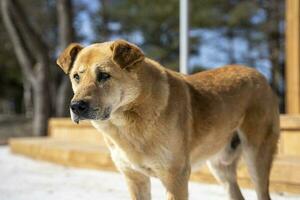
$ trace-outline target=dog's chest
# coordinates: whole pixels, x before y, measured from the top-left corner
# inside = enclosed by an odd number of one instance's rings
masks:
[[[129,155],[128,152],[123,151],[125,150],[120,149],[117,147],[111,147],[110,145],[110,148],[111,156],[115,164],[122,170],[130,169],[144,174],[150,176],[155,176],[155,167],[147,157],[141,157],[137,159],[132,158],[132,155]]]
[[[155,171],[159,171],[164,166],[162,161],[167,160],[169,153],[166,149],[161,149],[156,145],[149,145],[147,140],[140,139],[136,138],[134,139],[129,136],[132,132],[128,130],[116,127],[110,124],[98,124],[92,123],[100,132],[102,132],[111,153],[111,156],[114,162],[120,169],[125,168],[134,170],[150,176],[155,176]],[[142,134],[141,132],[137,134]]]

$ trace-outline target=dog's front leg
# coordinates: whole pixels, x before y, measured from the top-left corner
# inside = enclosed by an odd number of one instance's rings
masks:
[[[123,169],[125,170],[121,170],[125,177],[128,187],[130,194],[132,200],[150,200],[151,198],[150,179],[149,177],[142,174],[136,171],[129,169]]]
[[[167,191],[167,200],[187,200],[188,198],[188,183],[190,175],[190,167],[188,166],[183,167],[185,168],[173,168],[164,173],[159,177],[165,187]]]

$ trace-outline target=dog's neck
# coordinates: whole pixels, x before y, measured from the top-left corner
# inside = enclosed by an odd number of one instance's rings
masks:
[[[141,91],[138,97],[133,101],[121,107],[116,111],[115,115],[119,115],[130,121],[140,120],[147,120],[151,119],[152,121],[159,116],[164,109],[167,104],[168,99],[169,89],[169,85],[165,83],[168,82],[167,72],[166,69],[161,66],[156,67],[158,65],[153,63],[156,62],[150,59],[145,59],[143,65],[143,69],[137,71],[140,80],[141,86]],[[156,105],[155,109],[152,105]],[[164,92],[163,96],[161,92]],[[145,112],[147,114],[145,117]]]

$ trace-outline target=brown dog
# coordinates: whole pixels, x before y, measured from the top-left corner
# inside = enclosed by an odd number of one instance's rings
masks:
[[[272,160],[275,152],[279,135],[279,115],[277,101],[265,78],[254,69],[240,66],[228,66],[187,76],[169,70],[163,67],[156,62],[146,57],[138,47],[123,40],[119,40],[112,42],[94,44],[84,48],[78,44],[72,44],[64,50],[57,60],[58,65],[70,76],[74,92],[74,96],[70,106],[72,119],[76,122],[87,119],[102,133],[111,153],[112,159],[120,171],[125,177],[133,200],[147,200],[151,198],[149,176],[154,176],[161,180],[167,191],[167,200],[186,200],[188,196],[188,182],[191,170],[203,162],[207,162],[215,176],[225,187],[228,192],[229,199],[236,200],[243,199],[236,180],[236,166],[241,153],[243,155],[256,189],[258,200],[269,200],[269,177]]]

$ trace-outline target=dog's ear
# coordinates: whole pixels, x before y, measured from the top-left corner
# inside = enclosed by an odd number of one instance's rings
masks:
[[[70,71],[77,55],[82,48],[84,47],[77,43],[71,43],[59,56],[56,62],[67,75]]]
[[[144,55],[141,49],[137,47],[137,46],[126,41],[121,39],[113,42],[110,47],[112,51],[112,58],[114,62],[122,68],[126,68],[135,64],[143,60],[145,56]]]

